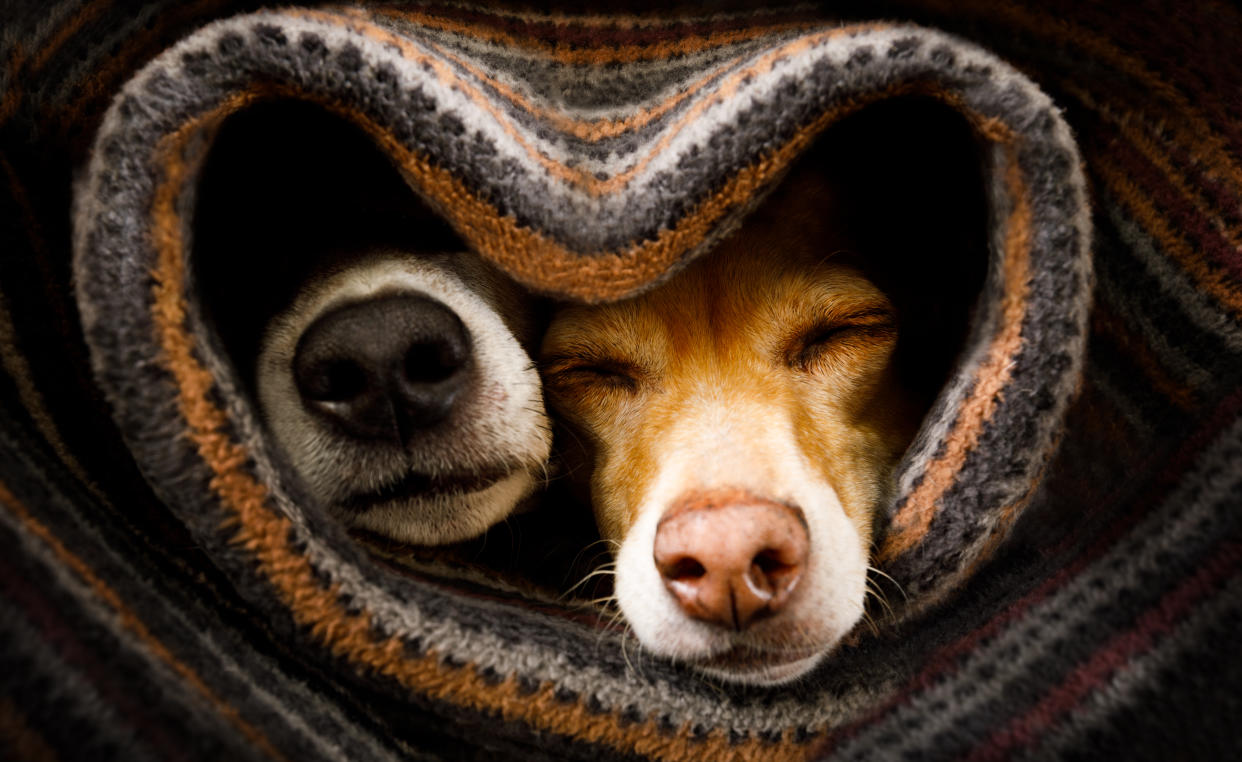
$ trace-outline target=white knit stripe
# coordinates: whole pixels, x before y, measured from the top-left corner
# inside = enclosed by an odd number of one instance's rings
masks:
[[[596,67],[576,66],[547,60],[538,52],[506,47],[476,37],[422,28],[412,23],[395,20],[388,23],[405,33],[433,41],[485,73],[486,77],[503,85],[541,108],[555,107],[566,116],[585,121],[623,119],[640,109],[658,106],[720,67],[724,67],[754,52],[795,36],[795,32],[771,33],[746,41],[698,51],[671,59],[661,58],[626,63],[623,73],[600,72]],[[610,77],[618,81],[660,82],[656,87],[636,88],[633,98],[623,100],[614,88],[610,103],[593,106],[573,105],[565,94],[578,90],[604,88],[597,80]],[[616,168],[607,162],[600,162],[600,168]],[[641,133],[646,127],[635,130]]]
[[[254,448],[257,475],[274,488],[274,505],[294,522],[293,534],[319,573],[340,589],[342,596],[366,608],[381,632],[419,638],[425,646],[504,675],[515,673],[534,680],[552,680],[559,686],[597,699],[608,709],[638,704],[679,724],[689,722],[747,730],[778,730],[799,725],[822,727],[850,716],[892,686],[886,680],[854,687],[844,696],[830,696],[833,710],[827,711],[802,698],[775,701],[761,706],[739,706],[679,689],[679,679],[641,676],[609,677],[607,669],[581,668],[550,648],[526,639],[516,644],[497,635],[495,630],[472,626],[467,619],[513,616],[510,608],[494,603],[471,602],[462,606],[462,621],[438,619],[427,615],[416,603],[378,587],[368,574],[340,556],[334,546],[342,537],[324,538],[311,529],[301,512],[287,497],[264,450]],[[904,27],[836,39],[810,51],[773,62],[771,70],[742,85],[739,96],[709,109],[697,123],[673,134],[669,144],[627,189],[627,194],[640,196],[646,192],[643,182],[663,172],[676,172],[679,159],[707,139],[715,125],[725,124],[762,99],[779,81],[807,76],[815,62],[825,56],[842,66],[853,52],[865,47],[877,53],[896,40],[918,36],[924,43],[913,55],[927,56],[935,45],[949,45],[959,57],[958,65],[992,66],[994,86],[1015,85],[1038,105],[1047,100],[1015,72],[978,50],[943,35]],[[144,86],[165,67],[174,73],[180,69],[180,53],[212,48],[223,35],[235,32],[250,40],[255,23],[271,23],[283,28],[292,46],[304,32],[317,34],[333,51],[350,44],[360,49],[367,65],[392,64],[408,84],[421,82],[433,88],[422,69],[373,41],[367,41],[332,23],[272,14],[261,14],[214,24],[164,54],[154,65],[125,88],[141,104]],[[527,178],[543,178],[544,172],[495,118],[485,114],[461,92],[433,87],[441,112],[457,113],[505,156],[515,158]],[[246,442],[262,441],[262,434],[240,402],[228,410]],[[598,636],[585,628],[548,618],[550,628],[580,644]],[[588,212],[602,205],[569,203],[561,213],[568,219],[593,218]],[[104,123],[103,135],[127,128],[114,108]],[[1054,393],[1059,406],[1069,394],[1062,388],[1075,382],[1072,373],[1059,381]],[[79,219],[94,219],[109,212],[83,204]],[[552,193],[545,203],[574,202],[574,191]],[[104,316],[92,314],[89,299],[82,299],[89,327]],[[91,177],[105,170],[104,158],[95,154]],[[604,635],[603,642],[619,649],[618,638]],[[238,398],[237,389],[224,387],[229,397]],[[1069,135],[1062,124],[1057,140]],[[80,237],[88,225],[80,224],[77,232]],[[79,237],[78,253],[85,250]],[[212,367],[220,380],[220,367]]]

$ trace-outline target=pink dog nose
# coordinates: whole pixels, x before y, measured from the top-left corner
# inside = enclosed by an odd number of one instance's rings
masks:
[[[786,604],[804,569],[810,544],[804,519],[798,509],[735,490],[694,494],[674,505],[661,520],[654,540],[654,560],[666,587],[689,617],[738,631],[759,619],[777,612]]]

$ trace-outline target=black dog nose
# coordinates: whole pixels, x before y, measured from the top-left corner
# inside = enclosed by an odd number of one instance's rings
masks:
[[[294,352],[293,371],[296,386],[306,406],[349,434],[362,439],[391,441],[403,446],[414,432],[431,427],[446,418],[468,381],[472,357],[469,333],[457,314],[438,301],[419,295],[399,294],[346,305],[323,314],[303,333]]]

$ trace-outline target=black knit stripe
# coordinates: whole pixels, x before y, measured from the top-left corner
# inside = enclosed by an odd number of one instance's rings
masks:
[[[53,605],[33,589],[19,590],[17,596],[9,596],[7,582],[15,572],[6,561],[0,559],[0,586],[6,590],[6,600],[0,606],[0,665],[10,677],[4,685],[4,700],[21,709],[29,728],[59,759],[116,758],[123,752],[136,760],[156,760],[173,756],[174,746],[165,734],[151,739],[149,731],[152,720],[135,708],[123,685],[107,678],[107,661],[89,653],[80,638],[40,616],[50,611]]]
[[[943,691],[960,689],[973,696],[981,686],[995,681],[1003,666],[1018,658],[1047,658],[1057,650],[1017,644],[1042,643],[1045,635],[1059,638],[1082,613],[1080,600],[1071,605],[1056,605],[1056,596],[1075,602],[1075,590],[1089,590],[1094,599],[1101,588],[1090,580],[1104,578],[1104,589],[1129,590],[1134,581],[1099,561],[1108,554],[1124,563],[1135,563],[1126,548],[1145,544],[1159,554],[1166,534],[1158,510],[1182,520],[1183,502],[1172,491],[1185,481],[1184,489],[1197,489],[1204,485],[1184,476],[1215,440],[1217,456],[1233,447],[1242,396],[1235,394],[1200,428],[1153,440],[1161,446],[1142,463],[1124,465],[1123,478],[1111,480],[1111,489],[1099,499],[1089,501],[1093,511],[1065,527],[1071,535],[1010,549],[1009,558],[993,565],[991,574],[977,575],[968,588],[934,616],[906,625],[908,646],[916,651],[908,656],[917,676],[861,722],[830,736],[831,749],[842,749],[893,716],[918,715],[910,706],[931,696],[923,705],[937,715],[944,711]],[[1034,521],[1048,521],[1056,504],[1031,508]],[[959,670],[988,670],[986,680],[976,675],[959,678]],[[1197,516],[1204,521],[1218,520],[1211,510],[1198,509]],[[1087,629],[1087,638],[1105,638],[1111,633]],[[1209,467],[1207,486],[1220,492],[1210,481],[1217,477]],[[1133,616],[1135,612],[1122,608],[1115,615]],[[1113,601],[1105,591],[1102,605],[1106,607]],[[1212,543],[1211,537],[1197,537],[1195,542]],[[1133,478],[1134,473],[1149,475],[1146,481]],[[925,649],[948,642],[933,653]],[[1233,433],[1221,433],[1233,424]],[[1141,523],[1147,530],[1135,530]]]
[[[25,616],[57,654],[57,659],[79,674],[124,721],[132,733],[151,746],[154,758],[173,758],[187,754],[186,741],[166,728],[187,728],[206,739],[207,754],[194,758],[209,759],[220,754],[237,754],[245,758],[259,758],[245,739],[236,738],[232,727],[196,693],[166,670],[166,666],[123,628],[117,626],[111,612],[76,585],[60,576],[67,570],[35,562],[23,540],[13,557],[21,562],[4,575],[7,582],[5,597],[21,606]],[[5,514],[5,533],[8,546],[13,536]],[[41,580],[39,587],[21,586],[22,580]],[[37,695],[22,697],[29,702],[39,701]],[[126,676],[142,675],[144,679],[132,680]]]
[[[37,486],[57,483],[34,469],[28,454],[17,453],[7,441],[2,456],[6,474],[25,473],[35,493],[26,496],[27,504],[40,506],[38,519],[43,525],[60,527],[56,536],[105,583],[122,594],[129,608],[142,614],[143,626],[189,661],[217,692],[258,716],[267,716],[272,728],[281,728],[291,746],[314,743],[301,752],[311,758],[334,758],[345,748],[368,749],[367,758],[384,759],[384,736],[376,736],[356,719],[308,691],[304,683],[307,678],[289,679],[288,666],[272,658],[276,644],[266,643],[267,654],[257,647],[276,636],[248,622],[239,602],[224,596],[207,598],[211,588],[201,571],[184,580],[166,564],[157,567],[147,557],[160,543],[135,544],[133,535],[107,523],[98,523],[98,507],[93,510],[88,497],[80,495],[71,502],[55,492],[44,492]],[[178,555],[185,555],[186,548],[173,548]],[[298,714],[287,711],[290,706],[298,706]]]
[[[1065,587],[1038,601],[1005,629],[969,652],[951,675],[942,678],[837,752],[848,758],[847,748],[856,748],[864,755],[878,752],[901,755],[901,745],[965,752],[1025,707],[1033,706],[1046,692],[1059,685],[1069,669],[1134,624],[1137,612],[1147,611],[1186,578],[1220,547],[1222,537],[1237,536],[1242,520],[1232,508],[1238,488],[1242,486],[1242,472],[1221,469],[1242,453],[1242,419],[1237,420],[1167,498],[1103,555],[1069,579]],[[982,710],[999,693],[1005,694],[1004,713]],[[919,733],[910,733],[902,719],[911,717],[935,717],[920,722]],[[895,726],[906,730],[900,737],[890,733]]]
[[[441,156],[453,156],[453,170],[472,191],[489,200],[506,199],[500,213],[513,210],[520,224],[531,224],[584,251],[618,249],[633,241],[650,240],[702,197],[679,198],[682,188],[697,187],[699,195],[709,193],[725,178],[755,160],[754,148],[792,132],[814,103],[846,95],[832,92],[839,80],[830,64],[812,79],[819,87],[794,86],[793,79],[769,87],[776,100],[757,102],[753,113],[779,116],[775,121],[771,118],[751,120],[746,142],[730,134],[732,127],[724,127],[708,141],[715,144],[714,157],[679,163],[676,173],[658,173],[640,183],[642,192],[625,196],[621,206],[597,217],[605,227],[590,233],[592,239],[574,240],[585,234],[575,226],[565,227],[563,210],[546,209],[546,200],[563,197],[564,191],[550,191],[543,180],[519,169],[531,159],[518,157],[518,164],[489,158],[499,146],[465,152],[453,145],[467,139],[477,142],[477,136],[453,136],[461,118],[438,108],[427,116],[426,90],[417,90],[415,102],[394,91],[394,101],[376,97],[361,104],[362,112],[404,140],[418,134],[421,150],[435,161]],[[230,83],[216,80],[225,64],[233,83],[239,70],[257,76],[260,71],[285,79],[314,94],[333,78],[375,77],[363,67],[353,72],[342,72],[318,41],[311,51],[290,42],[279,46],[276,56],[267,55],[264,48],[246,45],[243,36],[236,45],[228,44],[218,52],[208,50],[184,52],[185,73],[204,78],[198,86],[225,87]],[[866,69],[851,72],[852,87],[862,92],[874,89],[882,79],[893,77],[888,65],[898,66],[899,76],[936,78],[939,73],[917,57],[888,60],[871,76]],[[984,74],[964,70],[946,78],[945,86],[973,91],[988,84]],[[184,97],[167,88],[172,84],[165,78],[157,92],[166,97]],[[981,100],[985,116],[997,110]],[[625,220],[625,227],[612,230],[614,220]],[[353,85],[355,90],[366,89],[361,79]],[[286,40],[295,32],[282,33]]]
[[[1119,231],[1109,225],[1100,227],[1097,263],[1100,279],[1100,297],[1122,318],[1138,340],[1151,349],[1162,361],[1162,368],[1187,387],[1195,391],[1200,399],[1211,399],[1227,391],[1230,374],[1239,367],[1242,344],[1227,332],[1215,333],[1194,324],[1169,283],[1156,280],[1131,254],[1132,250],[1121,243]]]
[[[1074,710],[1071,720],[1052,728],[1020,758],[1036,759],[1054,756],[1063,759],[1084,758],[1098,750],[1131,746],[1152,760],[1182,757],[1209,758],[1233,746],[1237,736],[1232,722],[1219,720],[1219,700],[1214,696],[1216,687],[1241,684],[1242,678],[1236,660],[1218,658],[1213,649],[1203,649],[1203,643],[1228,643],[1242,627],[1242,578],[1235,576],[1214,596],[1192,612],[1149,651],[1132,659],[1125,670],[1111,679]],[[1162,725],[1173,727],[1173,732],[1154,727],[1149,717],[1157,711],[1162,718]],[[1088,752],[1081,751],[1085,741]]]
[[[182,456],[184,460],[177,462],[170,468],[169,473],[176,472],[178,480],[186,486],[186,500],[174,500],[175,504],[190,506],[194,505],[193,496],[204,494],[208,474],[193,466],[194,459],[188,451]],[[148,85],[148,91],[163,98],[167,98],[175,102],[184,103],[182,94],[172,87],[172,83],[167,79],[153,78]],[[147,452],[140,447],[136,448],[142,458],[158,456],[167,460],[168,453],[163,443],[165,439],[162,434],[151,438],[151,450],[145,457],[142,453]],[[193,511],[193,520],[199,522],[200,531],[206,531],[208,525],[219,520],[213,517],[212,513],[204,511]],[[231,63],[245,68],[243,55],[238,47],[238,51],[227,52],[230,58]],[[178,124],[175,120],[187,118],[190,113],[181,106],[170,114],[173,119],[172,124]],[[145,410],[166,408],[167,403],[155,404],[142,403],[133,409],[137,410]],[[105,152],[111,151],[117,155],[124,155],[128,153],[124,146],[117,144],[105,147]],[[145,112],[135,103],[129,107],[132,114],[141,114]],[[132,293],[137,303],[141,304],[144,300],[140,289]],[[144,390],[156,389],[161,384],[144,382],[142,386]],[[136,340],[132,343],[127,340],[122,343],[130,349],[141,344]],[[427,598],[424,602],[429,610],[434,604],[434,599]],[[192,480],[187,480],[186,476],[197,471],[200,475]],[[192,59],[185,64],[191,66],[198,66],[197,59]],[[135,149],[138,144],[145,143],[149,144],[149,139],[136,140]],[[142,185],[128,187],[127,192],[132,193]],[[270,33],[264,32],[256,27],[255,34],[266,34],[271,37]],[[95,343],[106,343],[99,337],[95,337]],[[135,419],[132,425],[137,425],[141,422]],[[136,130],[135,134],[142,134],[142,130]],[[201,506],[209,510],[211,506]],[[138,203],[138,208],[142,208],[142,204]],[[109,297],[115,296],[108,293]],[[92,284],[91,288],[97,287]],[[126,417],[122,416],[123,422]]]
[[[1041,245],[1029,252],[1028,304],[1022,319],[1022,343],[1008,365],[1009,383],[994,413],[985,423],[951,488],[939,497],[940,506],[917,550],[891,563],[887,569],[909,594],[918,594],[954,575],[946,550],[955,549],[963,566],[976,562],[971,549],[987,541],[993,530],[995,508],[1022,506],[1037,485],[1039,470],[1051,453],[1052,433],[1057,430],[1079,374],[1091,272],[1079,260],[1083,246],[1082,233],[1064,222],[1084,201],[1071,177],[1074,159],[1061,146],[1051,143],[1027,145],[1019,158],[1031,190],[1032,229],[1040,232],[1031,237]],[[1052,128],[1051,114],[1041,115],[1047,132]],[[995,303],[999,296],[984,299]]]

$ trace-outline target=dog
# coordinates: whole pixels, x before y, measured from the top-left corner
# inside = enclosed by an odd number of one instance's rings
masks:
[[[475,537],[510,514],[542,481],[552,441],[539,378],[525,347],[534,341],[530,296],[474,254],[463,252],[429,254],[381,246],[361,253],[331,258],[332,264],[314,271],[296,290],[292,303],[272,317],[261,339],[255,369],[255,385],[262,420],[307,489],[349,526],[417,545],[447,544]]]
[[[765,203],[715,249],[658,287],[628,300],[596,306],[566,305],[554,315],[542,344],[540,362],[550,406],[582,441],[593,507],[602,538],[615,542],[614,597],[626,621],[644,648],[727,682],[769,686],[795,680],[817,666],[863,619],[876,514],[890,492],[894,467],[916,431],[921,412],[903,395],[894,357],[900,326],[895,305],[867,275],[843,217],[827,212],[842,195],[832,179],[814,169],[791,174]]]

